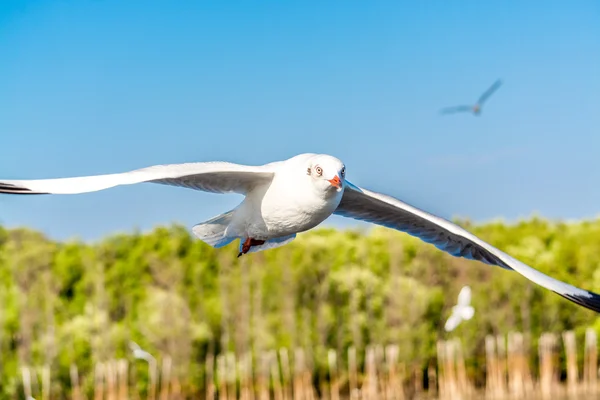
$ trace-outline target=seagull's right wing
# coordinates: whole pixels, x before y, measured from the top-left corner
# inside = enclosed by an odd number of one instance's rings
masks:
[[[483,93],[478,100],[477,104],[481,105],[501,86],[502,82],[501,80],[497,80],[497,81],[493,83],[491,87],[486,90],[487,91]]]
[[[149,182],[176,186],[216,193],[228,193],[232,192],[244,194],[254,187],[261,184],[268,184],[272,180],[274,173],[274,163],[261,166],[247,166],[224,162],[206,162],[204,163],[193,163],[161,165],[121,173],[81,177],[33,180],[0,180],[0,193],[19,194],[76,194],[97,191],[121,185],[127,185],[145,182]]]
[[[466,105],[463,105],[459,106],[447,107],[440,110],[441,115],[442,114],[448,114],[462,112],[468,112],[472,111],[473,107],[471,106]]]
[[[342,199],[334,214],[378,224],[390,228],[405,232],[435,246],[444,251],[454,256],[477,260],[489,264],[516,271],[528,279],[541,286],[553,291],[569,300],[589,309],[600,312],[600,295],[573,286],[548,276],[510,256],[477,237],[456,224],[426,212],[392,197],[357,187],[346,180]]]
[[[460,306],[467,306],[470,304],[471,298],[471,290],[469,286],[464,286],[459,293],[458,298],[458,302],[456,303]]]

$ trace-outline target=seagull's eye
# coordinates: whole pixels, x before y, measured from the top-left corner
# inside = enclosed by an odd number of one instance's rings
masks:
[[[316,166],[315,169],[316,174],[319,176],[321,176],[323,174],[323,170],[320,166]]]
[[[343,167],[341,171],[341,176],[344,177],[345,177],[345,167]]]

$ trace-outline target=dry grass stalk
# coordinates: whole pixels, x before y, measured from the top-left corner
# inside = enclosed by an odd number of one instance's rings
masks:
[[[25,396],[26,399],[32,397],[31,379],[31,375],[30,370],[29,368],[25,366],[21,368],[22,379],[23,383],[23,388]]]
[[[240,359],[240,400],[254,400],[254,393],[252,367],[252,356],[250,352],[248,352]]]
[[[237,399],[237,377],[238,375],[236,358],[234,352],[227,352],[225,356],[225,370],[227,390],[228,395],[227,399]]]
[[[350,399],[356,399],[360,397],[358,386],[357,360],[356,355],[356,347],[348,347],[348,375],[349,381]]]
[[[498,376],[499,392],[500,396],[505,396],[508,391],[507,383],[508,381],[507,377],[508,373],[508,364],[506,344],[506,337],[503,335],[497,335],[495,339],[496,339],[496,351],[498,363]]]
[[[549,398],[557,393],[558,379],[556,354],[557,340],[555,335],[551,333],[545,333],[540,336],[539,345],[540,371],[540,392],[543,398]]]
[[[217,368],[218,392],[219,398],[228,399],[227,392],[226,368],[225,361],[225,357],[223,354],[219,354],[216,360]]]
[[[445,369],[446,361],[445,352],[444,341],[438,339],[436,345],[438,368],[437,379],[438,377],[438,395],[440,399],[448,398],[449,387],[448,387],[446,370]]]
[[[575,333],[572,331],[567,331],[562,334],[566,356],[567,378],[567,390],[570,395],[576,395],[577,393],[579,376],[578,378],[577,356],[576,345]]]
[[[292,381],[291,377],[290,362],[287,348],[281,348],[279,351],[279,356],[281,368],[283,389],[283,396],[284,400],[291,400],[293,399],[291,387],[291,381]]]
[[[305,361],[305,357],[304,352],[302,348],[295,348],[294,359],[293,384],[293,398],[296,400],[304,400],[308,397],[306,388],[304,384],[304,373],[306,368]]]
[[[466,368],[463,351],[462,350],[462,345],[459,339],[454,339],[453,343],[455,355],[456,369],[459,392],[461,396],[470,396],[474,391],[470,382],[467,376]]]
[[[51,377],[50,368],[48,365],[44,365],[42,369],[42,400],[49,400],[50,396],[51,386]]]
[[[340,400],[339,387],[339,382],[337,360],[337,352],[333,349],[328,349],[328,365],[330,381],[330,396],[331,400]]]
[[[375,352],[374,348],[371,346],[366,347],[365,371],[366,369],[365,378],[362,385],[361,392],[364,399],[369,400],[375,400],[379,399],[377,371],[376,369]]]
[[[522,398],[532,395],[534,390],[531,372],[529,368],[528,356],[525,347],[524,336],[518,332],[510,332],[508,335],[508,340],[507,363],[511,366],[508,370],[508,374],[509,390],[512,396],[516,398]]]
[[[118,376],[119,394],[118,396],[119,400],[128,400],[128,361],[123,359],[118,361],[117,370],[118,368]]]
[[[436,366],[433,362],[428,365],[428,369],[427,370],[429,386],[428,391],[430,395],[431,396],[435,398],[437,397],[438,393],[438,382],[437,375]],[[401,399],[404,399],[404,395],[403,391],[401,393],[402,395]],[[399,388],[402,390],[402,386]]]
[[[106,396],[107,400],[116,400],[117,391],[116,364],[114,360],[110,360],[105,364],[106,380],[107,384],[106,391]]]
[[[459,385],[457,379],[455,351],[452,341],[444,341],[443,343],[444,361],[445,359],[444,368],[445,375],[448,398],[455,399],[460,398],[459,393]]]
[[[150,394],[149,398],[150,400],[154,400],[157,398],[158,380],[158,367],[156,359],[151,359],[151,360],[148,364],[150,379]]]
[[[373,346],[375,354],[375,371],[377,371],[377,390],[379,394],[380,398],[385,400],[386,392],[386,379],[385,356],[384,347],[378,344]]]
[[[104,382],[105,368],[103,363],[97,363],[95,367],[94,382],[95,382],[94,397],[95,400],[104,400]]]
[[[274,400],[283,400],[283,392],[281,383],[281,379],[279,365],[277,356],[275,351],[270,351],[268,356],[269,362],[269,366],[273,388],[274,396]]]
[[[399,376],[398,369],[399,347],[396,345],[388,345],[385,349],[385,354],[387,370],[386,397],[389,400],[402,400],[405,398],[401,377]]]
[[[598,360],[597,339],[597,335],[594,329],[588,328],[585,335],[584,372],[584,384],[587,393],[596,394],[597,390],[598,370]]]
[[[496,353],[495,338],[488,334],[485,338],[486,364],[486,397],[490,399],[496,399],[500,398],[499,368]]]
[[[77,366],[75,364],[71,364],[70,367],[70,372],[71,388],[72,388],[71,392],[72,400],[80,400],[81,398],[81,390],[79,382],[79,378]]]
[[[176,375],[172,378],[171,383],[171,393],[170,398],[173,399],[181,399],[182,397],[182,386],[180,381],[178,377]]]
[[[269,400],[270,396],[269,395],[269,353],[261,353],[260,356],[260,365],[258,381],[257,386],[258,388],[259,400]]]
[[[170,395],[169,391],[171,383],[172,359],[170,356],[165,356],[162,361],[162,368],[160,382],[161,382],[160,387],[160,400],[170,400]]]
[[[205,363],[205,381],[206,395],[206,399],[214,399],[216,391],[214,377],[214,355],[211,353],[209,353],[206,358]]]

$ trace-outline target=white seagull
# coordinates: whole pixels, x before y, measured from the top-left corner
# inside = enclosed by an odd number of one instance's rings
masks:
[[[456,224],[428,213],[392,197],[355,186],[346,179],[345,164],[334,156],[310,153],[298,155],[287,160],[256,166],[241,165],[225,162],[205,162],[154,166],[123,173],[82,177],[33,180],[0,180],[0,193],[25,194],[73,194],[97,191],[117,186],[148,182],[178,186],[215,193],[238,193],[246,196],[234,209],[193,227],[193,234],[216,249],[240,238],[239,255],[281,246],[293,240],[298,232],[306,231],[316,226],[333,214],[370,222],[408,233],[436,246],[454,256],[472,259],[518,272],[530,280],[584,307],[600,313],[600,296],[550,277],[526,265],[478,238]]]
[[[135,359],[142,359],[148,362],[152,362],[156,359],[149,353],[141,348],[136,342],[130,341],[129,344],[130,349]]]
[[[472,112],[475,116],[479,116],[482,110],[482,107],[485,101],[501,86],[502,82],[501,80],[497,80],[482,94],[474,105],[464,105],[449,107],[445,108],[440,111],[443,114],[448,114],[460,112]]]
[[[464,320],[469,320],[473,317],[474,313],[474,308],[470,305],[471,297],[471,290],[469,286],[464,286],[459,293],[458,298],[457,305],[453,306],[451,315],[446,322],[445,326],[445,330],[449,332],[453,330]]]

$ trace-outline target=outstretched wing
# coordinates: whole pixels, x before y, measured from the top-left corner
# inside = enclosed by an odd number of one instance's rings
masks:
[[[232,192],[244,194],[257,185],[270,182],[274,174],[272,163],[262,166],[247,166],[224,162],[207,162],[205,163],[194,163],[159,165],[122,173],[81,177],[34,180],[0,180],[0,193],[21,194],[76,194],[97,191],[121,185],[127,185],[145,182],[149,182],[176,186],[216,193],[225,193]]]
[[[454,256],[477,260],[508,269],[513,269],[533,282],[554,292],[584,307],[600,313],[600,296],[596,294],[573,286],[550,277],[528,266],[478,238],[452,222],[428,213],[392,197],[360,188],[347,181],[342,199],[335,213],[339,215],[377,224],[408,233],[436,246]]]
[[[452,313],[446,322],[444,327],[447,332],[453,331],[460,323],[462,319],[461,318],[457,313],[453,312]]]
[[[466,105],[463,105],[459,106],[447,107],[440,110],[441,115],[442,114],[449,114],[461,112],[470,112],[474,109],[472,108],[474,107]]]
[[[481,106],[502,84],[502,81],[499,79],[490,86],[480,97],[477,102]]]
[[[469,286],[464,286],[459,293],[458,297],[458,301],[457,304],[462,307],[467,306],[470,304],[471,298],[471,290]]]

